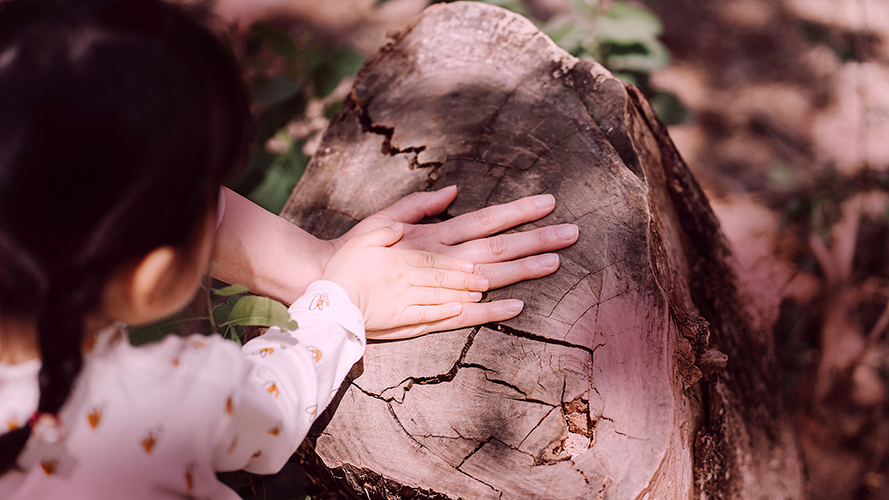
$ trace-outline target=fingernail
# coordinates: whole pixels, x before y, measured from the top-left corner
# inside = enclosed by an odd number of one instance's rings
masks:
[[[474,269],[474,264],[472,263],[467,262],[462,264],[461,268],[463,272],[468,273],[472,273]]]
[[[537,206],[542,208],[546,207],[550,207],[554,206],[555,202],[554,196],[549,194],[541,195],[535,197],[535,202]]]
[[[546,267],[553,267],[557,266],[559,262],[559,257],[555,254],[545,254],[538,257],[538,261],[541,266]]]
[[[578,227],[575,225],[562,226],[564,227],[559,228],[558,233],[557,233],[559,237],[565,240],[571,240],[578,236]]]
[[[398,232],[402,230],[403,226],[403,224],[401,223],[395,223],[390,226],[390,227],[393,231]]]
[[[470,292],[470,300],[475,301],[480,301],[482,297],[482,293],[480,292]]]
[[[489,282],[487,278],[482,277],[482,278],[477,279],[476,283],[476,287],[482,290],[487,290],[488,286],[489,286]]]
[[[456,185],[451,185],[443,188],[439,189],[440,192],[454,190],[458,189]]]
[[[510,314],[517,314],[522,311],[524,305],[522,301],[518,300],[506,300],[504,306],[505,311]]]
[[[461,303],[455,303],[450,306],[450,311],[453,313],[458,314],[462,311],[463,307]]]

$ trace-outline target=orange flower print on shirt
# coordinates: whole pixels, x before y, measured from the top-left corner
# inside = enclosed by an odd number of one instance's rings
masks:
[[[56,472],[58,465],[58,461],[55,459],[43,459],[40,463],[42,469],[46,475],[52,475]]]
[[[87,420],[89,424],[92,429],[96,429],[101,421],[103,415],[104,405],[96,405],[87,412]]]
[[[318,293],[312,300],[309,307],[309,310],[322,310],[326,307],[330,307],[329,296],[327,293]]]
[[[188,493],[192,493],[194,488],[194,471],[196,467],[196,463],[190,463],[186,468],[185,473],[185,477],[186,485]]]
[[[85,336],[82,342],[82,346],[83,352],[87,353],[91,353],[94,349],[97,342],[98,336],[95,334],[89,334]]]
[[[234,407],[233,396],[229,395],[226,400],[225,404],[225,408],[226,414],[230,415],[234,413]]]
[[[262,455],[262,451],[261,450],[257,450],[251,457],[253,459],[258,458]]]
[[[319,362],[322,357],[322,351],[319,349],[313,346],[307,346],[306,349],[312,353],[315,362]]]
[[[273,427],[267,430],[267,433],[271,435],[276,436],[280,434],[280,432],[282,424],[279,422]]]
[[[207,344],[205,341],[197,339],[193,339],[188,342],[188,347],[196,349],[205,349],[207,348]]]
[[[274,348],[264,348],[251,353],[254,355],[258,355],[263,358],[264,358],[269,355],[270,355],[274,352]]]
[[[162,434],[162,427],[155,427],[155,428],[147,430],[143,436],[140,440],[141,445],[147,454],[151,454],[158,442]]]
[[[272,382],[268,382],[264,387],[267,392],[275,398],[277,398],[278,397],[280,393],[278,388],[277,387],[276,383]]]
[[[305,409],[306,413],[307,413],[313,416],[316,414],[317,410],[317,406],[313,405],[313,406],[308,407]]]
[[[12,414],[11,416],[6,419],[6,423],[8,431],[13,431],[21,427],[21,423],[16,415]]]
[[[236,448],[238,444],[238,437],[236,434],[233,438],[231,443],[227,451],[229,454],[233,452]]]

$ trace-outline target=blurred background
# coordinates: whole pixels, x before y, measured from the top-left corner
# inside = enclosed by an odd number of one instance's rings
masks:
[[[889,499],[889,141],[889,0],[490,0],[495,4],[524,14],[571,54],[600,62],[624,81],[641,87],[667,126],[675,144],[705,189],[735,251],[740,273],[767,328],[772,328],[782,363],[784,385],[796,422],[814,499]],[[279,212],[315,149],[330,117],[338,111],[361,63],[385,42],[388,31],[402,29],[430,0],[275,0],[262,15],[240,15],[223,0],[218,9],[240,21],[227,30],[256,97],[260,126],[250,166],[230,185],[274,213]],[[241,476],[230,479],[247,498],[293,498],[291,493],[270,494],[277,486]],[[299,483],[298,472],[289,471],[289,483]]]

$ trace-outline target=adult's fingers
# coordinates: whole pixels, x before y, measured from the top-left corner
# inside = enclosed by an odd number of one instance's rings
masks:
[[[449,255],[480,263],[503,262],[541,253],[554,251],[568,246],[576,242],[579,236],[578,227],[573,224],[560,224],[517,233],[504,234],[470,241],[452,247],[447,251]]]
[[[446,245],[452,245],[488,236],[516,226],[521,224],[539,219],[551,212],[556,204],[553,195],[546,194],[527,197],[506,204],[496,205],[458,216],[443,222],[434,225],[428,229],[438,233],[439,241]]]
[[[436,287],[412,287],[411,291],[412,297],[412,301],[417,305],[434,305],[451,303],[455,302],[468,303],[477,302],[481,300],[483,294],[479,291],[460,290]]]
[[[401,199],[392,205],[380,211],[375,215],[390,218],[394,221],[408,223],[417,223],[425,217],[438,214],[445,210],[453,201],[457,193],[457,186],[449,186],[433,192],[415,192]]]
[[[489,279],[489,289],[497,289],[520,281],[539,278],[553,273],[558,269],[560,262],[558,255],[549,253],[506,262],[476,265],[475,273],[485,276]]]
[[[460,315],[463,312],[464,304],[459,302],[437,305],[416,305],[405,308],[398,319],[405,324],[418,324],[442,321],[442,320]]]
[[[409,253],[406,257],[408,264],[415,267],[433,269],[460,271],[467,273],[473,273],[475,265],[472,262],[466,259],[449,256],[423,251],[407,250]]]
[[[404,275],[404,280],[410,285],[416,287],[428,287],[445,288],[455,290],[484,291],[489,289],[489,279],[481,275],[441,269],[417,269]]]
[[[404,225],[401,223],[395,223],[391,225],[378,228],[355,238],[355,244],[365,247],[387,247],[397,242],[404,235]]]
[[[450,330],[509,319],[519,314],[524,306],[520,300],[510,299],[497,301],[482,303],[471,303],[463,304],[462,312],[457,315],[439,320],[402,328],[396,328],[384,330],[367,330],[367,337],[376,340],[391,340],[409,338],[433,332]]]

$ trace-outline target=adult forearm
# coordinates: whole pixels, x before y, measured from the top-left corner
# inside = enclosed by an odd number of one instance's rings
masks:
[[[229,283],[239,283],[247,286],[255,293],[275,298],[289,304],[298,298],[309,284],[319,278],[334,249],[331,243],[317,238],[278,216],[269,212],[230,190],[224,189],[225,211],[217,231],[213,260],[217,263],[213,277]]]

